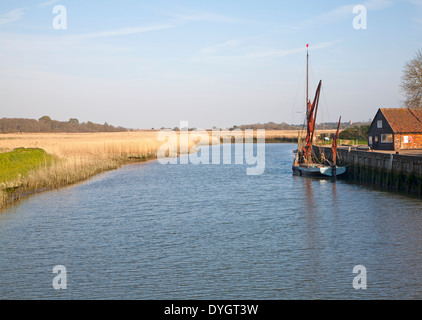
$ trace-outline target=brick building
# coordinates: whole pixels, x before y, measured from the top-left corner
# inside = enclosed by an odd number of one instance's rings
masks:
[[[422,149],[422,108],[379,108],[372,122],[368,132],[368,145],[375,150],[392,150],[415,149]]]

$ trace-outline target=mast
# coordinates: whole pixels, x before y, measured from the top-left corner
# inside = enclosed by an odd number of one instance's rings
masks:
[[[303,154],[303,158],[305,162],[310,162],[311,158],[310,154],[311,152],[312,144],[316,123],[316,117],[318,108],[320,92],[322,81],[319,82],[315,95],[313,103],[309,100],[309,87],[308,83],[309,77],[309,59],[308,48],[307,50],[307,59],[306,92],[306,103],[307,109],[306,107],[307,132],[306,136],[305,145],[302,149]],[[307,49],[310,44],[307,44]]]
[[[306,104],[307,112],[309,112],[309,100],[308,95],[309,97],[308,90],[308,73],[309,65],[308,61],[309,59],[308,48],[309,44],[306,45],[307,49],[307,58],[306,75]]]

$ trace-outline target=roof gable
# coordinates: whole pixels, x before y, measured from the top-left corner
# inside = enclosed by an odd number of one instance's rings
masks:
[[[381,110],[382,109],[378,109],[378,110],[372,121],[368,131],[369,134],[373,134],[380,133],[381,130],[384,133],[394,133],[394,131],[389,124]],[[377,127],[377,121],[379,120],[383,120],[383,128],[381,128],[381,129]]]

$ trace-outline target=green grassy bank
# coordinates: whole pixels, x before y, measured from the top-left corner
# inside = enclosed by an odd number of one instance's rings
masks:
[[[22,183],[22,179],[30,172],[37,169],[50,166],[51,162],[53,161],[53,157],[45,152],[44,150],[36,148],[19,148],[10,152],[0,153],[0,208],[5,207],[10,198],[9,195],[19,188]]]
[[[50,165],[53,157],[41,149],[29,148],[19,148],[10,152],[0,153],[0,183],[11,183],[16,182],[26,175],[32,170],[37,169],[41,167],[46,167]]]

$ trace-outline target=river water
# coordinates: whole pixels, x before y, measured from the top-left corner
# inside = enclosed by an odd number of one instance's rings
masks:
[[[422,299],[422,200],[397,194],[374,190],[341,181],[321,180],[293,176],[291,170],[293,144],[267,144],[265,148],[265,172],[260,175],[246,175],[247,164],[211,164],[163,165],[156,161],[125,166],[118,170],[107,172],[80,184],[31,196],[0,214],[0,299],[285,299]],[[54,290],[52,283],[57,274],[52,271],[57,264],[66,267],[66,289]],[[365,283],[362,272],[352,273],[356,265],[364,266],[366,271],[366,289],[354,289],[354,277],[360,277],[359,284]]]

